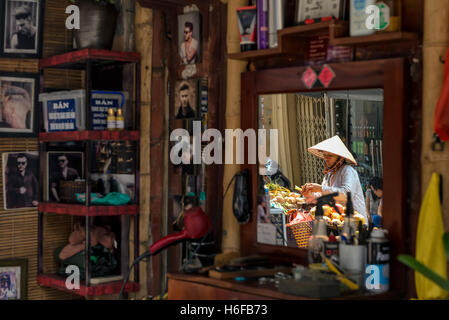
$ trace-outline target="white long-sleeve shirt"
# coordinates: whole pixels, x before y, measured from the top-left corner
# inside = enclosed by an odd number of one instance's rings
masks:
[[[365,218],[365,225],[368,221],[364,196],[357,171],[350,165],[345,164],[334,173],[329,173],[325,175],[322,184],[322,188],[323,194],[333,193],[336,192],[347,194],[347,192],[351,192],[351,198],[353,205],[354,210],[362,214]]]

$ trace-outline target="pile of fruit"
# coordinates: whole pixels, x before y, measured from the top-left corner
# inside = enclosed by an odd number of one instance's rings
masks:
[[[281,208],[285,211],[298,208],[305,203],[305,199],[298,193],[292,192],[288,189],[284,187],[280,186],[276,184],[268,184],[264,187],[268,188],[270,197],[270,205],[274,207]]]
[[[294,192],[284,187],[271,183],[264,185],[269,191],[271,208],[272,207],[284,209],[284,212],[288,217],[289,224],[296,224],[296,223],[313,221],[315,218],[316,206],[312,208],[308,211],[302,210],[303,206],[306,202],[303,196],[299,193]],[[346,214],[346,207],[340,204],[336,204],[339,212],[334,208],[328,205],[323,205],[323,218],[327,225],[331,227],[335,226],[339,228],[343,227]],[[365,222],[365,217],[356,211],[354,211],[353,217],[356,222],[361,221],[363,225]],[[301,192],[301,188],[295,186],[295,189]]]
[[[340,228],[343,227],[344,221],[346,214],[346,207],[340,204],[336,204],[336,206],[340,212],[339,214],[336,209],[328,205],[323,205],[323,219],[327,225],[332,226],[336,226]],[[356,211],[354,211],[353,217],[356,222],[361,221],[363,225],[365,222],[365,217]],[[314,207],[310,210],[310,214],[314,217],[316,212],[316,207]]]

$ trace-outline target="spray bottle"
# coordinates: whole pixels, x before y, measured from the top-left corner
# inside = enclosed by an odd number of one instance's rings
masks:
[[[354,240],[355,232],[355,227],[356,229],[355,222],[353,215],[354,211],[352,201],[351,194],[349,191],[347,194],[346,215],[344,219],[344,223],[343,228],[341,235],[341,242],[345,244],[352,244]]]
[[[335,206],[335,202],[333,198],[339,194],[335,193],[333,194],[326,195],[317,199],[317,207],[315,215],[315,219],[312,230],[312,235],[310,238],[308,248],[308,260],[309,264],[320,264],[324,262],[322,258],[325,248],[325,242],[329,242],[329,238],[327,235],[327,227],[325,222],[323,218],[323,210],[322,206],[328,204]]]

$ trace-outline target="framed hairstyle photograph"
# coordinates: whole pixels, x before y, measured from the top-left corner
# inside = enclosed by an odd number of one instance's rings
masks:
[[[201,62],[201,41],[202,37],[201,26],[201,17],[200,13],[196,11],[197,12],[192,12],[183,14],[178,16],[178,43],[180,64],[182,65],[195,64]]]
[[[2,153],[3,175],[3,184],[4,206],[5,210],[29,208],[32,207],[37,207],[40,198],[39,167],[39,156],[37,151],[31,152],[27,151],[22,152],[6,153]]]
[[[61,151],[49,151],[47,154],[47,174],[46,178],[47,184],[47,191],[46,200],[53,202],[64,202],[61,196],[63,191],[61,188],[61,181],[73,181],[83,179],[84,175],[84,153],[75,151],[59,152]]]
[[[0,300],[27,300],[27,293],[28,259],[5,259],[0,261]]]
[[[38,122],[37,99],[38,93],[39,75],[35,74],[19,73],[14,73],[0,72],[0,137],[33,137],[37,136],[38,130]]]
[[[175,86],[174,109],[175,119],[191,119],[197,117],[198,95],[198,79],[192,79],[190,80],[183,80],[175,82]]]
[[[34,58],[40,58],[42,50],[43,19],[44,7],[44,0],[1,0],[0,21],[1,25],[0,40],[0,54],[5,57]]]

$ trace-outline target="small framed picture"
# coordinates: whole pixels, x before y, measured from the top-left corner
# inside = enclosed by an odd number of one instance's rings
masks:
[[[198,93],[198,80],[194,79],[190,80],[186,80],[178,81],[175,84],[175,96],[174,100],[175,116],[176,119],[191,119],[197,117]]]
[[[38,114],[36,106],[37,104],[38,84],[39,82],[37,74],[13,73],[0,72],[0,137],[13,137],[17,136],[24,137],[32,137],[37,135],[38,129]]]
[[[182,65],[195,64],[201,62],[201,16],[199,12],[192,12],[184,14],[178,16],[178,41],[180,64]]]
[[[48,185],[47,190],[47,200],[54,202],[63,202],[62,195],[63,190],[61,190],[61,181],[73,181],[83,179],[84,173],[84,152],[55,152],[51,151],[47,153],[47,181]]]
[[[3,260],[0,260],[0,300],[27,300],[27,289],[28,263],[27,259],[7,259]]]
[[[5,210],[26,208],[33,207],[37,207],[40,198],[39,169],[39,159],[38,152],[25,152],[5,153],[2,154],[3,171],[3,184],[4,206]]]
[[[44,0],[3,0],[2,3],[0,20],[1,28],[0,40],[1,40],[0,52],[2,56],[9,57],[34,58],[40,58],[42,50],[42,39],[44,4]]]

